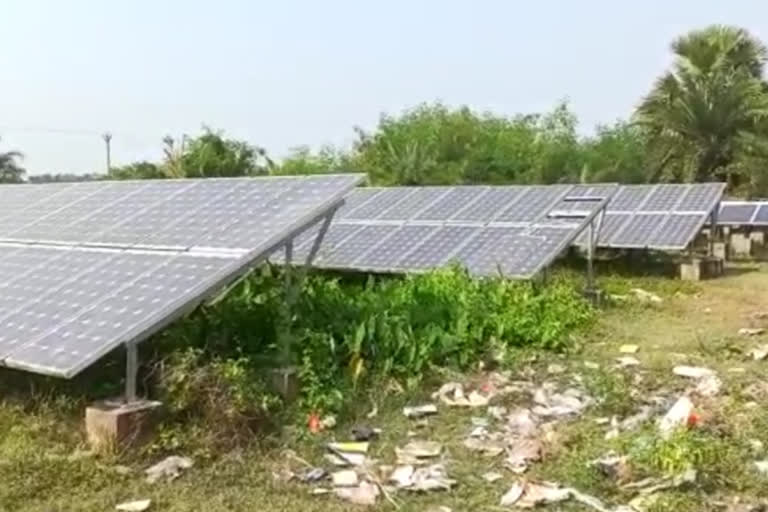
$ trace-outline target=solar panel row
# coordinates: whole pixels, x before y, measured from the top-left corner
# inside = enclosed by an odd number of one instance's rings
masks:
[[[768,201],[723,201],[718,216],[717,222],[721,225],[768,226]]]
[[[337,207],[345,194],[361,180],[359,174],[321,177],[117,182],[41,185],[12,185],[0,187],[0,361],[2,365],[55,376],[72,377],[122,343],[142,340],[229,282],[282,243]]]
[[[582,187],[570,185],[547,186],[482,186],[363,188],[353,191],[331,226],[315,259],[315,266],[330,269],[382,272],[404,272],[421,271],[459,261],[474,275],[501,275],[514,278],[530,278],[556,258],[596,214],[615,190],[615,186],[592,187],[579,196],[590,200],[570,202],[564,200]],[[295,253],[301,257],[311,248],[312,233],[308,233],[296,241]],[[568,212],[572,218],[563,219],[548,217],[549,212]],[[606,198],[603,202],[593,200],[598,191]],[[284,261],[281,253],[270,257],[275,262]]]

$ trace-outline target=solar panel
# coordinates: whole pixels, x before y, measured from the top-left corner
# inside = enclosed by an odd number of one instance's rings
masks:
[[[719,183],[695,184],[622,185],[607,207],[604,225],[598,240],[598,247],[611,248],[673,250],[683,250],[690,245],[717,206],[725,188],[725,184]],[[582,236],[580,243],[585,242]]]
[[[0,365],[56,376],[71,377],[119,345],[144,339],[237,277],[269,253],[337,207],[345,194],[362,179],[358,174],[320,177],[305,177],[117,182],[93,182],[78,184],[0,186],[0,205]]]
[[[721,225],[768,226],[768,201],[723,201],[718,215],[717,224]]]
[[[484,276],[497,275],[524,279],[532,277],[559,255],[603,208],[616,187],[602,184],[598,190],[605,194],[604,200],[565,201],[571,191],[584,197],[590,195],[588,188],[570,185],[549,186],[411,187],[396,187],[381,189],[357,189],[350,194],[350,203],[358,206],[347,210],[333,224],[316,258],[315,265],[320,268],[384,272],[418,272],[455,261],[461,263],[473,274]],[[347,236],[335,238],[334,234],[344,229]],[[272,258],[276,263],[282,261],[282,256],[276,253]],[[305,250],[309,243],[304,241],[298,250]]]

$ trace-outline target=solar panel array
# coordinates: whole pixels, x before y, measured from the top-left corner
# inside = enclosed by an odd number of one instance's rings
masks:
[[[532,277],[549,264],[568,246],[604,206],[616,187],[608,185],[597,188],[569,185],[545,186],[479,186],[360,188],[350,193],[344,206],[337,214],[315,259],[315,266],[328,269],[399,273],[421,271],[459,261],[474,275],[487,276],[497,275],[524,279]],[[312,244],[313,231],[297,239],[294,252],[299,255],[307,254]],[[565,199],[573,195],[584,197],[584,201],[570,202]],[[593,192],[600,192],[601,200],[586,200]],[[270,258],[279,263],[283,255],[275,254]]]
[[[598,241],[598,247],[606,248],[671,250],[676,251],[686,249],[696,237],[720,201],[725,187],[723,183],[694,184],[622,185],[610,201]],[[585,240],[582,236],[578,243],[583,246]]]
[[[73,376],[122,343],[144,339],[241,274],[248,267],[337,206],[362,177],[356,175],[313,177],[152,181],[0,186],[0,365],[63,377]]]
[[[720,208],[717,221],[718,225],[768,226],[768,201],[723,201]]]

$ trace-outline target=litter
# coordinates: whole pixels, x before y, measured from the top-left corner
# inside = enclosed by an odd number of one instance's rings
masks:
[[[305,471],[297,476],[299,480],[305,483],[314,483],[322,480],[327,477],[327,472],[322,468],[309,468]]]
[[[558,503],[565,501],[571,498],[572,494],[571,489],[563,488],[551,483],[538,483],[526,482],[522,484],[516,484],[502,497],[501,506],[514,506],[520,508],[533,508],[539,505]]]
[[[763,328],[743,328],[739,329],[738,334],[742,336],[757,336],[761,335],[765,333],[765,329]]]
[[[474,428],[475,427],[482,427],[486,428],[490,426],[490,422],[488,418],[482,417],[472,417],[470,420]]]
[[[489,416],[490,416],[497,420],[502,420],[507,413],[507,408],[502,406],[490,406],[487,410]]]
[[[628,417],[621,421],[618,426],[623,431],[629,431],[637,428],[650,419],[654,412],[654,408],[649,406],[643,406],[638,413]]]
[[[762,461],[758,461],[754,462],[754,464],[759,473],[763,475],[768,475],[768,460],[764,460]]]
[[[397,466],[391,474],[388,479],[389,482],[394,484],[398,488],[404,488],[410,486],[412,483],[412,477],[415,471],[414,465],[405,465],[403,466]]]
[[[352,466],[359,466],[365,464],[369,443],[365,442],[336,442],[336,443],[327,443],[326,448],[330,453],[325,456],[326,460],[332,464],[339,467]]]
[[[145,470],[147,483],[154,483],[163,478],[169,481],[174,480],[180,476],[183,471],[192,467],[194,463],[190,458],[178,456],[169,456],[169,457]]]
[[[661,491],[681,487],[687,484],[695,483],[697,476],[697,471],[694,469],[689,469],[679,474],[665,479],[649,478],[621,486],[621,490],[635,490],[642,495],[651,495]]]
[[[358,442],[369,441],[379,436],[382,430],[376,428],[372,428],[367,426],[352,427],[352,438]]]
[[[759,440],[755,439],[751,439],[753,440],[749,440],[750,447],[753,453],[756,454],[761,454],[765,451],[765,446],[763,442]]]
[[[129,502],[124,503],[116,505],[115,509],[119,511],[126,512],[143,512],[149,509],[151,505],[151,499],[146,499],[144,500],[140,500]]]
[[[341,499],[357,505],[366,506],[372,506],[376,504],[377,498],[380,493],[378,486],[365,481],[364,481],[355,487],[344,487],[334,489],[335,495]]]
[[[673,368],[673,374],[680,376],[695,379],[699,379],[707,377],[715,376],[715,372],[710,369],[701,367],[681,366],[677,366]]]
[[[320,487],[311,489],[310,494],[314,496],[326,495],[331,493],[332,491],[331,489],[323,488],[318,488]]]
[[[716,375],[710,375],[712,376],[705,377],[700,380],[695,389],[697,394],[703,397],[714,397],[720,393],[722,386],[722,381]]]
[[[690,399],[686,396],[682,396],[677,401],[668,411],[664,417],[659,421],[659,430],[664,438],[668,438],[675,430],[682,427],[694,425],[698,420],[694,412],[694,406]]]
[[[503,475],[497,472],[488,472],[484,474],[483,473],[482,477],[486,482],[493,483],[503,478]]]
[[[585,397],[582,397],[580,392],[575,389],[569,389],[562,393],[549,394],[545,388],[541,387],[534,392],[533,400],[537,405],[531,410],[535,415],[543,417],[578,415],[590,404],[591,400]]]
[[[404,407],[403,412],[406,417],[411,418],[423,418],[423,417],[437,414],[438,410],[436,405],[432,404],[424,404],[426,405],[414,406],[410,406]]]
[[[416,469],[411,477],[412,485],[406,489],[419,492],[426,492],[438,490],[449,490],[458,483],[455,480],[448,478],[445,467],[441,464],[436,464],[427,467]]]
[[[365,464],[367,459],[366,454],[362,453],[345,453],[341,456],[333,453],[329,453],[324,455],[325,460],[331,464],[338,467],[357,466],[361,466]]]
[[[647,291],[640,288],[634,288],[629,291],[641,302],[654,303],[661,303],[664,301],[657,295]]]
[[[369,442],[335,442],[327,444],[327,448],[331,451],[335,453],[339,453],[339,452],[344,454],[349,453],[367,453],[369,446]]]
[[[487,457],[495,457],[504,452],[505,446],[503,442],[497,442],[475,438],[469,438],[464,440],[464,446],[468,449],[472,451],[478,452]]]
[[[637,358],[630,356],[617,357],[616,359],[619,368],[626,368],[630,367],[639,366],[640,362]]]
[[[586,368],[592,370],[596,370],[600,369],[600,365],[597,363],[588,361],[584,361],[584,363],[583,363]]]
[[[378,408],[376,404],[374,404],[370,412],[366,414],[366,418],[368,419],[372,419],[376,417],[378,414]]]
[[[542,450],[542,446],[541,442],[535,439],[527,439],[516,442],[512,448],[508,449],[505,464],[511,471],[517,474],[522,474],[527,470],[529,462],[534,462],[541,459]]]
[[[395,448],[396,456],[399,464],[414,464],[416,465],[424,463],[424,459],[433,458],[439,456],[442,450],[442,445],[436,442],[426,441],[412,441],[402,448]]]
[[[511,412],[507,418],[506,429],[508,433],[521,437],[530,437],[536,434],[538,430],[538,425],[529,409],[518,409]]]
[[[592,462],[592,465],[596,467],[604,476],[616,481],[625,481],[629,476],[630,470],[627,457],[618,455],[614,452],[610,452],[604,456]]]
[[[332,429],[336,426],[337,422],[336,416],[330,415],[324,417],[320,422],[321,430],[327,430]]]
[[[621,345],[619,349],[619,352],[623,354],[633,354],[637,353],[639,349],[639,345],[628,344],[624,344],[626,345]]]
[[[466,395],[462,384],[454,382],[443,384],[432,397],[435,400],[439,399],[443,403],[452,407],[483,407],[488,405],[490,397],[482,394],[477,391],[473,391]]]
[[[358,476],[356,472],[352,470],[341,470],[343,471],[338,471],[331,474],[332,484],[333,482],[334,487],[350,487],[358,485]]]
[[[552,363],[554,364],[550,364],[547,368],[548,373],[553,375],[560,374],[564,373],[566,370],[564,366],[557,364]]]
[[[765,360],[768,356],[768,345],[763,345],[753,349],[748,353],[753,360],[760,361]]]

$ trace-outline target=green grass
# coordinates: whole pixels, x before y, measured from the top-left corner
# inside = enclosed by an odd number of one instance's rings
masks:
[[[752,469],[753,461],[767,456],[753,453],[750,441],[759,440],[768,445],[768,419],[762,406],[747,408],[749,385],[764,380],[767,362],[754,362],[741,355],[752,346],[768,342],[768,338],[746,339],[735,336],[736,330],[748,324],[747,314],[768,307],[768,272],[732,274],[723,279],[691,285],[656,277],[630,279],[616,275],[602,278],[613,294],[637,286],[661,295],[665,302],[650,307],[631,303],[605,309],[588,332],[580,334],[580,349],[561,354],[522,349],[508,353],[503,365],[538,382],[546,380],[567,381],[578,373],[585,388],[600,401],[577,420],[561,424],[547,446],[545,460],[530,467],[530,478],[556,481],[596,496],[611,505],[625,504],[633,497],[589,465],[591,461],[612,449],[630,456],[633,478],[666,476],[692,464],[701,474],[695,486],[662,493],[649,511],[676,510],[684,512],[719,510],[713,503],[738,498],[747,503],[766,498],[765,480]],[[274,481],[271,473],[286,465],[284,451],[289,448],[312,463],[320,463],[324,441],[345,440],[353,424],[366,423],[383,429],[382,437],[372,445],[372,455],[383,463],[393,463],[395,447],[405,444],[413,424],[400,413],[404,404],[421,402],[443,381],[456,378],[455,374],[431,376],[403,394],[385,393],[386,383],[356,391],[335,429],[316,436],[308,435],[303,427],[304,416],[295,411],[283,431],[265,430],[235,450],[214,448],[210,435],[216,432],[216,422],[191,419],[164,425],[152,445],[140,451],[115,455],[87,455],[82,428],[82,407],[93,394],[74,384],[57,393],[36,380],[13,375],[16,385],[0,395],[0,511],[111,511],[118,502],[146,498],[153,499],[153,510],[180,511],[324,510],[329,511],[359,510],[328,496],[311,496],[306,485]],[[502,458],[490,459],[468,452],[461,444],[476,411],[443,408],[417,436],[443,442],[448,472],[461,483],[454,491],[422,495],[398,494],[396,498],[404,511],[422,511],[438,505],[460,510],[493,510],[516,477],[502,467]],[[655,393],[676,397],[689,383],[670,372],[675,364],[703,365],[717,370],[724,383],[724,394],[711,400],[696,400],[703,418],[702,427],[661,440],[652,421],[613,440],[604,440],[605,426],[597,425],[596,418],[628,415],[637,409],[643,399]],[[142,470],[171,452],[193,456],[197,464],[174,483],[145,484]],[[612,368],[620,344],[639,344],[640,368],[619,371]],[[489,485],[480,475],[493,469],[505,475],[503,480]],[[565,374],[548,376],[545,369],[553,362],[566,367]],[[525,404],[523,396],[505,396],[501,403],[511,406]],[[372,420],[364,418],[375,401],[380,414]],[[560,510],[585,510],[577,504],[566,504]],[[600,364],[598,371],[585,367],[584,360]],[[133,470],[127,475],[115,470],[120,464]],[[377,508],[395,510],[385,500]],[[483,373],[471,373],[460,378],[472,379]],[[743,373],[728,372],[733,367],[743,368]]]

